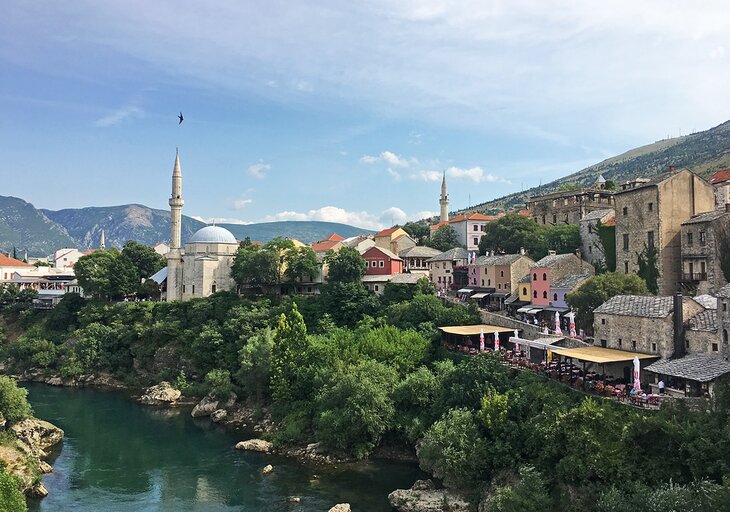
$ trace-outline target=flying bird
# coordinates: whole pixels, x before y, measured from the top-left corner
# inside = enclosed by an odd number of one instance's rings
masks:
[[[184,118],[182,112],[180,112],[178,116],[177,116],[179,120],[179,125],[183,122]]]

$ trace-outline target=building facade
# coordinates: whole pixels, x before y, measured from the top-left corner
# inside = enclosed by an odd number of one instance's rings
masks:
[[[441,254],[441,251],[433,248],[422,246],[416,246],[400,252],[399,255],[404,261],[404,269],[408,271],[416,271],[428,273],[428,260],[433,257]]]
[[[591,264],[585,261],[577,254],[556,254],[555,251],[549,251],[548,255],[538,261],[530,270],[531,280],[532,304],[539,306],[549,306],[552,299],[551,287],[561,279],[571,275],[584,276],[590,276],[595,274],[595,269]]]
[[[387,249],[375,246],[366,251],[363,255],[366,266],[365,276],[391,276],[403,272],[403,261],[398,255]]]
[[[462,248],[454,248],[440,254],[431,258],[426,261],[429,269],[429,275],[432,283],[440,290],[446,290],[451,288],[453,284],[457,283],[454,273],[457,268],[466,268],[469,257],[468,252]]]
[[[682,264],[681,225],[697,214],[712,211],[715,203],[714,191],[711,185],[690,171],[685,169],[659,176],[651,180],[639,179],[625,183],[615,195],[617,271],[625,273],[638,273],[639,268],[638,261],[639,256],[654,248],[657,256],[658,290],[660,295],[669,295],[677,291],[680,285]]]
[[[541,225],[578,224],[587,214],[597,210],[611,209],[614,205],[613,190],[605,190],[605,181],[601,178],[593,187],[564,191],[560,191],[532,198],[528,200],[527,204],[530,217],[537,223]]]
[[[599,234],[598,225],[615,225],[615,211],[612,209],[600,209],[586,214],[579,222],[579,229],[581,241],[581,249],[583,257],[594,266],[601,265],[605,265],[606,261],[605,249]]]
[[[680,282],[686,288],[695,291],[699,294],[714,294],[727,283],[720,262],[720,255],[723,250],[722,239],[730,236],[730,214],[723,209],[697,215],[691,218],[681,226],[681,275]]]

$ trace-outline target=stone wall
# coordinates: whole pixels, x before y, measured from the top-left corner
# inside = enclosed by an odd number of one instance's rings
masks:
[[[546,336],[548,335],[543,334],[539,326],[523,322],[516,319],[495,313],[485,311],[481,311],[482,320],[485,324],[492,325],[509,329],[518,329],[522,338],[527,339],[535,339]]]
[[[727,229],[728,217],[724,216],[712,221],[697,223],[686,224],[681,227],[682,274],[690,274],[689,262],[693,262],[692,273],[697,274],[702,273],[702,262],[705,263],[706,279],[698,282],[697,287],[697,294],[713,294],[727,283],[720,266],[718,236],[723,230]],[[693,243],[688,244],[688,236],[691,232]]]
[[[592,219],[590,220],[581,220],[579,226],[579,230],[581,241],[581,249],[583,258],[594,266],[599,262],[605,262],[605,251],[597,229],[598,219]],[[601,220],[604,222],[615,217],[610,212]]]
[[[719,354],[725,358],[730,357],[730,299],[721,296],[718,300],[718,307],[717,311],[718,327],[717,341],[719,345]]]
[[[607,348],[625,350],[658,355],[662,357],[669,357],[674,353],[672,314],[664,318],[649,318],[621,315],[612,315],[596,313],[594,320],[594,336],[596,345],[603,346]]]

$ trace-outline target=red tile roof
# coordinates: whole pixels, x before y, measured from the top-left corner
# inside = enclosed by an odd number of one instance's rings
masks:
[[[0,267],[30,267],[31,265],[22,261],[13,258],[0,253]]]
[[[430,226],[430,230],[433,231],[434,231],[441,227],[449,224],[449,222],[447,221],[443,221],[436,224]]]
[[[710,179],[710,183],[715,184],[730,181],[730,168],[726,168],[728,169],[723,169],[716,172]]]
[[[345,240],[345,238],[335,233],[333,233],[324,240],[326,241],[341,241]]]
[[[529,210],[521,210],[517,213],[520,215],[525,216],[530,216],[530,214]]]
[[[331,249],[340,242],[337,240],[327,240],[323,241],[314,243],[311,247],[314,252],[325,252]]]
[[[390,236],[396,231],[402,228],[396,227],[392,228],[391,228],[383,230],[375,234],[374,237],[381,237]]]

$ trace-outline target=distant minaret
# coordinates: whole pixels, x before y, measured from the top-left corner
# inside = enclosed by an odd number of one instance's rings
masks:
[[[101,231],[100,239],[100,243],[99,250],[104,251],[105,249],[105,234],[103,228]]]
[[[445,172],[444,171],[441,187],[441,193],[439,202],[440,204],[440,222],[448,222],[449,218],[448,215],[448,211],[449,213],[448,204],[449,206],[447,189]]]
[[[181,251],[181,212],[184,202],[182,195],[182,176],[179,155],[177,149],[172,177],[172,190],[169,205],[171,209],[170,226],[171,226],[170,245],[170,250],[167,255],[168,261],[167,290],[167,301],[178,300],[181,298],[181,290],[178,289],[181,278],[181,260],[182,256]]]

